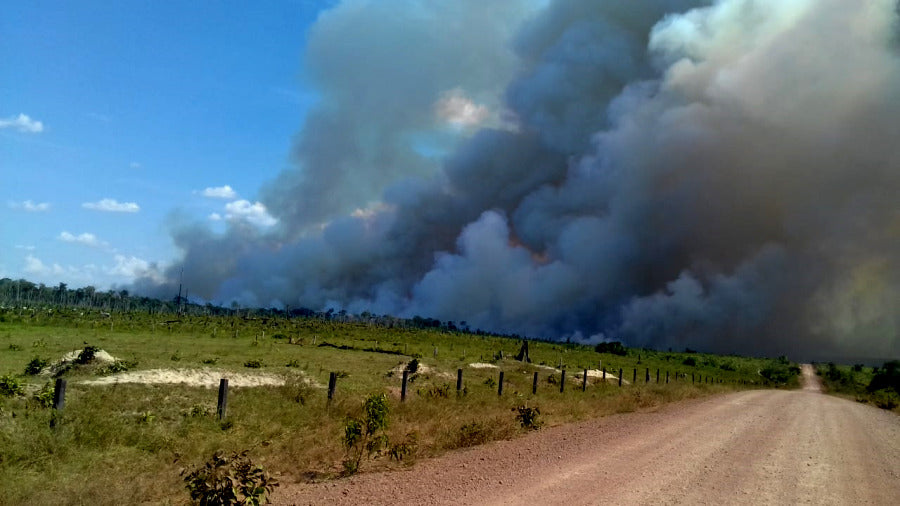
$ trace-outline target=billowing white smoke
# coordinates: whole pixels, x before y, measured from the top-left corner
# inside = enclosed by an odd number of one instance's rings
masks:
[[[323,85],[335,87],[309,119],[297,143],[298,168],[280,175],[263,197],[280,224],[278,233],[264,235],[239,225],[218,236],[195,224],[177,227],[174,238],[184,252],[185,279],[193,292],[217,301],[236,299],[248,304],[286,304],[467,321],[470,326],[537,336],[623,339],[627,344],[773,354],[900,356],[900,35],[896,0],[725,0],[716,2],[560,0],[534,12],[507,42],[528,2],[500,2],[496,12],[482,16],[483,2],[449,2],[452,8],[428,2],[350,2],[325,15],[310,36],[310,60],[322,64]],[[448,97],[478,113],[490,126],[474,133],[435,126],[435,106]],[[453,152],[440,164],[421,139]],[[375,81],[370,94],[353,84],[360,74]],[[350,57],[370,46],[383,49]]]

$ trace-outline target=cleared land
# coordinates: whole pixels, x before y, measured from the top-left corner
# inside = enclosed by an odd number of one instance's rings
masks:
[[[181,472],[207,463],[215,451],[247,451],[283,484],[336,479],[351,456],[343,441],[348,418],[361,416],[363,401],[370,395],[386,394],[390,412],[386,434],[391,445],[411,443],[401,462],[384,453],[362,463],[362,473],[401,468],[461,448],[496,440],[515,439],[529,432],[517,419],[519,407],[540,408],[540,421],[551,427],[616,413],[650,409],[666,403],[742,389],[797,383],[793,365],[784,360],[631,349],[618,356],[573,343],[530,342],[531,365],[512,360],[522,341],[429,328],[388,327],[370,322],[315,318],[302,318],[111,313],[66,308],[0,310],[0,384],[8,385],[9,396],[0,395],[0,504],[90,504],[183,503],[188,496]],[[58,418],[48,406],[56,373],[68,380],[65,407]],[[66,369],[58,364],[63,357],[79,357],[88,344],[106,352],[110,357]],[[222,376],[231,380],[226,420],[216,419],[217,384]],[[402,372],[416,359],[415,372],[410,371],[406,403],[400,401]],[[326,402],[326,386],[333,371],[339,377],[333,403]],[[462,390],[456,393],[456,370],[464,370]],[[540,375],[537,394],[532,394],[533,373]],[[623,386],[611,378],[624,370]],[[612,374],[602,381],[601,363]],[[588,369],[588,385],[583,392],[582,378]],[[504,373],[503,394],[499,395],[500,373]],[[564,392],[560,392],[563,367],[566,372]]]
[[[570,506],[585,504],[896,504],[900,494],[900,418],[893,413],[818,393],[818,379],[810,367],[803,367],[807,388],[802,391],[753,390],[667,405],[654,412],[629,413],[547,429],[516,440],[498,442],[425,461],[409,470],[365,475],[330,483],[286,486],[275,492],[275,504],[565,504]]]

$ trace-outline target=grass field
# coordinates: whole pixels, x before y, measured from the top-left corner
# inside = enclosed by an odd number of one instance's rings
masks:
[[[365,323],[310,319],[174,316],[114,312],[109,318],[95,311],[0,310],[0,375],[24,387],[24,395],[0,396],[0,480],[4,483],[3,504],[113,504],[142,503],[184,504],[188,498],[180,472],[206,461],[215,450],[245,451],[283,482],[338,477],[347,453],[341,442],[347,417],[358,415],[366,395],[385,392],[389,399],[388,435],[391,442],[415,441],[412,453],[399,463],[384,456],[363,463],[362,471],[402,465],[455,448],[516,436],[525,431],[516,420],[516,406],[539,407],[541,422],[551,425],[613,413],[648,408],[667,402],[739,388],[767,386],[797,386],[793,367],[787,361],[630,349],[625,356],[597,353],[591,346],[530,341],[531,365],[510,359],[520,350],[520,340],[427,329],[389,328]],[[32,398],[54,379],[47,374],[25,375],[26,366],[36,357],[50,362],[90,344],[120,359],[133,372],[156,370],[205,370],[215,377],[266,375],[285,384],[231,389],[226,421],[215,418],[217,389],[179,384],[87,384],[108,373],[101,364],[80,366],[67,371],[66,405],[55,429],[49,428],[53,412]],[[626,386],[592,377],[582,393],[582,370],[599,368],[601,363],[611,373],[623,368]],[[400,403],[401,370],[415,357],[421,365],[412,377],[406,402]],[[339,373],[335,400],[327,406],[326,391],[330,371]],[[464,392],[456,395],[456,370],[464,370]],[[503,395],[496,393],[499,371],[505,373]],[[531,394],[533,372],[539,372],[538,394]],[[560,393],[560,369],[567,371],[565,391]],[[471,363],[486,363],[494,367],[474,368]],[[635,368],[638,381],[631,385]],[[645,383],[647,368],[652,380]]]

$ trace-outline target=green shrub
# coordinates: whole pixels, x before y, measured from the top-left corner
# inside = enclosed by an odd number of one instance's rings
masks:
[[[686,357],[682,362],[682,364],[687,366],[696,367],[697,365],[697,361],[695,357]]]
[[[526,405],[521,405],[513,409],[513,411],[517,411],[516,418],[522,428],[529,430],[535,430],[540,428],[544,423],[539,419],[540,411],[538,407],[530,407]]]
[[[249,360],[244,363],[244,367],[251,368],[261,368],[263,365],[262,361],[258,359],[252,359],[250,360]]]
[[[53,406],[54,394],[54,387],[49,381],[42,386],[41,390],[35,393],[32,398],[38,405],[44,408],[49,408]]]
[[[760,372],[761,375],[770,382],[777,384],[787,384],[796,378],[800,374],[800,370],[799,366],[786,364],[780,362],[774,362],[764,368]]]
[[[40,374],[42,370],[50,365],[50,360],[35,356],[26,366],[24,373],[27,375],[35,375]]]
[[[3,376],[0,376],[0,397],[15,397],[24,395],[25,390],[17,378],[11,375],[7,375]]]
[[[131,361],[117,360],[100,369],[99,374],[104,375],[109,374],[113,374],[127,371],[133,368],[137,365],[137,361]]]
[[[874,391],[886,389],[893,389],[896,393],[900,394],[900,361],[894,361],[886,362],[873,377],[867,388],[870,391]]]
[[[259,505],[278,485],[277,481],[268,474],[261,466],[253,464],[246,450],[240,453],[233,452],[228,457],[222,452],[216,452],[209,461],[191,471],[183,470],[182,474],[191,498],[196,503],[204,506],[223,505]]]
[[[94,360],[96,353],[100,351],[99,347],[88,345],[86,345],[79,354],[76,358],[74,362],[79,365],[85,365],[90,363]]]
[[[900,406],[900,396],[894,389],[881,389],[872,392],[871,397],[873,403],[880,408],[884,409],[891,410]]]
[[[595,347],[595,351],[599,353],[606,353],[613,354],[621,356],[626,356],[628,352],[626,347],[623,346],[621,342],[616,341],[614,342],[604,342],[598,343]]]
[[[343,443],[347,450],[348,456],[343,463],[346,475],[357,473],[364,457],[370,458],[378,453],[388,445],[388,439],[384,432],[388,424],[388,414],[389,410],[386,396],[382,394],[372,394],[366,398],[363,407],[363,415],[358,418],[349,418],[345,423]]]

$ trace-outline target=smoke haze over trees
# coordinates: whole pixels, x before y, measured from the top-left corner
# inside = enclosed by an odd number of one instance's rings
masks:
[[[177,291],[181,267],[192,294],[223,303],[272,304],[460,320],[482,329],[546,337],[620,340],[630,346],[689,347],[721,352],[872,356],[900,356],[900,19],[896,0],[551,1],[544,7],[524,0],[497,2],[347,1],[324,13],[310,32],[305,62],[322,97],[296,137],[293,168],[278,175],[260,197],[278,224],[267,231],[236,222],[220,235],[201,223],[177,221],[171,232],[184,257],[165,273],[165,281],[140,279],[131,290],[168,297]]]

